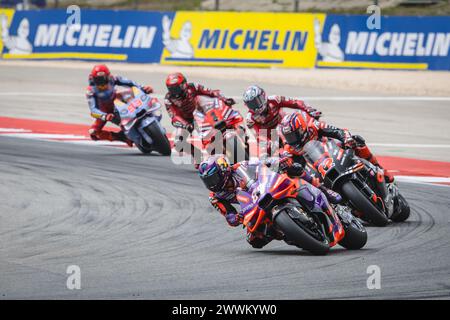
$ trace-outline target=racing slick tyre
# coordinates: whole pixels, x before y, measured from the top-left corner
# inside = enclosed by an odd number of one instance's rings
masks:
[[[353,183],[352,181],[348,181],[342,185],[341,189],[341,193],[353,204],[358,211],[362,212],[366,219],[368,220],[376,226],[386,226],[388,223],[388,219],[386,215],[377,208],[370,202]]]
[[[395,222],[402,222],[408,219],[410,215],[410,209],[409,205],[404,197],[399,193],[398,196],[398,207],[400,211],[398,214],[392,215],[391,219]]]
[[[170,143],[166,135],[162,132],[160,128],[156,122],[153,122],[143,130],[153,139],[154,150],[156,150],[160,153],[165,156],[170,156],[171,154],[171,148]]]
[[[350,224],[343,224],[345,232],[345,237],[338,243],[343,247],[349,250],[356,250],[360,249],[366,245],[367,241],[367,233],[363,225],[354,217],[350,223]]]
[[[138,144],[136,144],[136,146],[142,153],[147,154],[151,153],[152,149],[145,140],[144,142],[143,140],[143,144],[142,145]]]
[[[275,223],[282,231],[288,240],[295,245],[316,255],[324,255],[328,253],[330,249],[328,240],[319,241],[305,231],[306,227],[302,227],[294,221],[285,209],[281,210],[275,218]]]

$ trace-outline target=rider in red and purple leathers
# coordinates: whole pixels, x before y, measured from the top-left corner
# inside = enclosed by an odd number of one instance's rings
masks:
[[[96,119],[89,131],[90,136],[92,140],[102,140],[117,141],[115,140],[126,142],[129,146],[133,146],[131,140],[127,139],[122,131],[118,132],[114,132],[103,130],[103,128],[109,120],[117,125],[119,120],[114,115],[114,101],[117,96],[115,88],[117,86],[133,87],[134,86],[139,88],[147,94],[154,92],[151,86],[141,86],[135,82],[119,76],[113,76],[106,65],[96,65],[93,68],[89,76],[89,85],[87,88],[86,96],[92,117]]]
[[[236,197],[236,193],[238,188],[245,190],[250,188],[254,181],[248,176],[248,170],[251,166],[255,167],[260,164],[259,160],[253,161],[244,161],[231,166],[223,155],[213,155],[199,165],[199,176],[207,188],[211,191],[209,198],[211,204],[215,208],[225,217],[229,225],[234,227],[242,224],[242,215],[232,204],[238,204]],[[290,158],[283,158],[279,159],[269,159],[265,161],[266,165],[273,167],[278,166],[278,172],[284,172],[291,176],[299,176],[303,181],[301,188],[307,188],[309,192],[316,195],[322,192],[325,194],[325,198],[333,204],[339,203],[342,199],[340,195],[322,186],[315,181],[304,171],[301,165],[290,161]],[[283,236],[279,232],[272,228],[265,228],[265,230],[257,230],[256,232],[247,234],[247,241],[255,248],[261,248],[274,239],[283,240]],[[325,201],[323,210],[329,210],[329,204]],[[299,192],[299,196],[302,197],[303,192]],[[319,187],[317,189],[313,184]]]
[[[195,98],[200,95],[204,95],[210,97],[222,99],[226,104],[231,105],[235,104],[235,100],[225,98],[220,92],[219,90],[211,90],[199,84],[192,83],[188,83],[184,75],[180,73],[173,73],[168,76],[166,80],[166,86],[168,91],[165,97],[165,104],[173,125],[177,129],[175,134],[174,141],[175,149],[179,152],[185,152],[190,153],[194,158],[194,154],[200,156],[201,153],[194,145],[190,144],[190,150],[186,150],[183,148],[183,144],[187,143],[186,140],[194,128],[194,117],[193,113],[196,108]],[[199,163],[201,159],[194,159],[195,163]]]
[[[246,118],[247,127],[254,130],[259,143],[264,143],[267,141],[268,144],[266,152],[270,154],[272,133],[280,123],[284,115],[283,108],[287,108],[304,111],[313,117],[317,119],[322,115],[320,111],[318,111],[305,103],[303,100],[277,95],[267,96],[265,91],[261,87],[254,85],[247,88],[243,96],[244,103],[248,108],[248,112]]]
[[[346,129],[341,129],[328,124],[322,121],[318,121],[305,112],[295,112],[284,117],[278,129],[280,136],[284,142],[284,151],[283,156],[293,157],[295,161],[303,165],[306,161],[303,157],[303,147],[308,141],[315,140],[319,140],[323,138],[328,138],[337,139],[341,145],[341,147],[353,149],[358,157],[365,159],[377,167],[382,168],[377,159],[372,153],[361,136],[353,135]],[[384,169],[385,181],[391,184],[394,180],[393,175]]]

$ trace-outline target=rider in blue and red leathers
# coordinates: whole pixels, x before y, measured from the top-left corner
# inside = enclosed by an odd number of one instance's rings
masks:
[[[89,133],[92,140],[98,140],[121,141],[125,142],[130,146],[132,146],[132,141],[126,138],[123,132],[114,132],[103,130],[103,128],[109,120],[117,125],[119,120],[114,117],[114,100],[116,99],[117,95],[115,88],[117,86],[134,87],[134,86],[139,88],[147,94],[154,92],[151,86],[141,86],[135,82],[119,76],[113,76],[106,65],[101,64],[94,66],[89,76],[89,85],[87,88],[86,96],[92,117],[96,119],[89,130]]]
[[[249,168],[260,164],[259,160],[253,161],[244,161],[231,166],[223,155],[213,155],[199,165],[199,176],[207,188],[211,191],[209,198],[211,204],[215,208],[225,217],[229,225],[234,227],[242,224],[242,215],[232,204],[238,204],[236,197],[237,188],[240,188],[244,190],[249,188],[254,183],[247,173]],[[342,199],[340,195],[326,188],[319,183],[317,179],[313,180],[309,174],[305,172],[300,164],[293,163],[290,158],[282,158],[280,159],[266,159],[265,164],[271,167],[278,167],[278,172],[284,172],[291,176],[296,176],[301,178],[302,183],[300,189],[299,196],[302,197],[302,188],[306,188],[310,194],[319,195],[322,191],[325,195],[324,200],[325,201],[324,210],[329,210],[329,205],[326,200],[334,204],[339,203]],[[247,234],[247,241],[255,248],[261,248],[274,239],[283,240],[283,236],[279,232],[272,228],[268,228]],[[265,228],[264,224],[261,228]]]

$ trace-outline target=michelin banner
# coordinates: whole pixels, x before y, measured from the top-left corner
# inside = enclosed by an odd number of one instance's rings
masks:
[[[368,15],[331,15],[307,13],[256,13],[234,12],[165,12],[90,10],[81,10],[78,22],[74,24],[66,10],[41,10],[19,11],[0,9],[0,59],[62,59],[107,60],[175,65],[229,66],[238,67],[350,68],[450,70],[450,17],[381,17],[379,29],[368,29],[367,24]]]
[[[159,62],[162,50],[162,33],[161,22],[163,16],[173,19],[174,13],[98,10],[81,10],[77,24],[72,14],[68,14],[65,10],[50,10],[12,11],[0,10],[1,59],[66,59],[111,60],[137,62]]]
[[[163,16],[163,36],[164,48],[161,60],[161,64],[192,65],[238,66],[266,67],[270,66],[308,68],[318,67],[337,68],[413,69],[450,70],[449,46],[450,42],[450,17],[381,17],[380,29],[370,30],[367,26],[368,16],[280,13],[197,12],[177,12],[173,21]]]
[[[323,26],[317,19],[315,23],[315,46],[317,50],[317,67],[355,68],[411,69],[450,70],[450,58],[449,54],[450,40],[450,17],[381,17],[379,29],[368,30],[367,25],[367,16],[356,16],[328,15]]]
[[[313,22],[317,21],[322,25],[325,20],[325,14],[263,13],[215,12],[177,12],[173,21],[167,17],[163,17],[163,33],[164,49],[161,60],[162,64],[193,65],[204,65],[266,67],[270,66],[311,68],[315,66],[316,52],[314,45]]]

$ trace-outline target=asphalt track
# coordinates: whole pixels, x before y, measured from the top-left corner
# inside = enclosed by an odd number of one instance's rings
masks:
[[[0,172],[2,177],[0,211],[1,261],[0,293],[3,298],[94,298],[210,299],[260,298],[269,299],[340,298],[448,298],[450,294],[449,268],[450,264],[449,188],[404,184],[399,185],[413,208],[410,221],[381,228],[368,227],[369,241],[362,251],[349,251],[335,247],[327,257],[316,257],[280,242],[270,244],[262,250],[253,250],[244,240],[244,230],[227,228],[222,218],[210,208],[205,191],[191,166],[176,166],[162,156],[144,156],[133,150],[73,145],[54,142],[41,142],[10,138],[1,138]],[[81,269],[81,290],[66,289],[66,267],[77,264]],[[382,274],[381,290],[368,290],[366,285],[368,265],[379,265]]]
[[[273,242],[261,250],[252,249],[245,241],[243,228],[228,228],[225,221],[210,207],[205,190],[191,166],[176,166],[168,158],[155,155],[141,155],[137,150],[106,147],[98,147],[0,137],[0,299],[19,299],[63,298],[72,299],[104,298],[131,299],[291,299],[408,298],[450,298],[450,189],[445,186],[399,183],[401,190],[411,205],[412,211],[409,221],[381,228],[368,227],[369,240],[364,250],[348,251],[336,246],[326,257],[317,257],[280,242]],[[430,110],[441,111],[441,117],[431,114],[417,119],[419,103],[393,102],[379,107],[390,107],[395,116],[408,113],[412,123],[423,121],[437,124],[425,134],[415,137],[407,136],[407,126],[400,123],[400,138],[391,117],[386,125],[384,113],[380,112],[374,117],[370,128],[364,128],[358,116],[350,111],[352,107],[341,102],[343,115],[330,105],[324,108],[329,120],[343,121],[344,115],[350,115],[348,122],[358,130],[360,125],[369,135],[384,124],[386,131],[374,137],[380,142],[406,143],[410,138],[419,143],[430,143],[435,130],[444,130],[436,143],[448,143],[448,117],[448,102],[430,103]],[[14,84],[22,83],[24,90],[64,89],[65,83],[58,83],[56,70],[11,70],[9,81],[2,80],[2,93],[11,90]],[[29,117],[26,106],[34,105],[38,118],[40,105],[43,113],[64,115],[56,97],[33,97],[24,95],[19,97],[23,103],[14,114],[10,107],[14,101],[9,95],[0,102],[1,115]],[[81,268],[81,290],[68,290],[66,269],[71,264]],[[381,289],[369,290],[366,284],[369,265],[378,265],[381,271]],[[237,95],[242,83],[226,82],[228,92]],[[429,158],[445,159],[447,150],[431,150]],[[32,86],[32,74],[43,74],[41,83]],[[397,148],[391,152],[414,153],[419,151]],[[287,94],[294,94],[292,88],[275,88]],[[75,82],[82,73],[75,70],[71,75]],[[70,105],[79,103],[78,98],[68,98]],[[75,117],[82,114],[71,109]],[[370,113],[360,117],[370,117]]]

